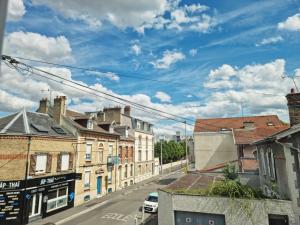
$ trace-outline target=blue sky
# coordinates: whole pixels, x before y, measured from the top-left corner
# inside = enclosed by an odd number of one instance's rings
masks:
[[[285,99],[285,95],[293,85],[290,78],[282,79],[283,74],[300,76],[299,54],[300,46],[300,2],[295,0],[250,1],[244,0],[204,1],[164,0],[142,1],[124,0],[99,1],[93,0],[85,1],[84,6],[80,0],[55,1],[47,0],[11,0],[9,10],[4,43],[4,53],[14,56],[22,56],[27,58],[96,69],[99,73],[87,72],[59,67],[51,68],[44,64],[33,64],[50,71],[106,92],[112,93],[136,102],[192,119],[199,117],[241,116],[241,104],[245,115],[277,114],[284,120],[288,121]],[[39,90],[50,88],[57,91],[54,95],[65,94],[69,97],[69,107],[79,111],[86,111],[114,105],[112,102],[97,99],[35,77],[25,77],[4,67],[0,89],[3,102],[0,107],[1,115],[20,110],[23,106],[33,110],[40,98],[47,95]],[[157,123],[160,132],[169,132],[182,126],[182,124],[155,118],[150,114],[134,111],[136,115]],[[7,104],[8,98],[14,98],[13,102]],[[14,76],[14,82],[6,79]],[[127,76],[137,77],[136,79]]]

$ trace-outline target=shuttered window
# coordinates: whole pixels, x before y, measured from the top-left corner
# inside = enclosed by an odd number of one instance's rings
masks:
[[[36,157],[36,165],[35,172],[38,173],[44,173],[46,172],[47,164],[47,154],[38,154]]]
[[[69,163],[70,155],[67,153],[63,153],[61,157],[61,170],[64,171],[69,170]]]
[[[93,144],[87,144],[86,147],[86,155],[85,159],[87,160],[91,160],[92,145]]]
[[[89,188],[90,186],[90,178],[91,172],[89,171],[85,171],[84,178],[84,188]]]

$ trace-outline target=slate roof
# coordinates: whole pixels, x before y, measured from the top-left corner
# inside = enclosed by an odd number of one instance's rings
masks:
[[[217,132],[222,130],[220,129],[240,129],[244,128],[244,122],[253,122],[254,127],[269,127],[267,123],[272,123],[274,127],[275,126],[286,126],[278,117],[277,115],[267,115],[263,116],[257,116],[245,117],[223,118],[199,119],[197,119],[194,128],[194,132]]]
[[[35,112],[26,112],[24,109],[23,111],[6,116],[0,118],[0,135],[33,135],[52,136],[68,138],[74,138],[74,136],[66,130],[57,124],[54,119],[52,119],[49,115]]]

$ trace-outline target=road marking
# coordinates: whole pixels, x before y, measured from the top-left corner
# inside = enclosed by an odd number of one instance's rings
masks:
[[[89,212],[104,205],[110,201],[107,200],[105,201],[104,201],[92,207],[82,211],[69,217],[63,219],[55,223],[57,225],[59,225],[67,222],[79,216]]]
[[[134,220],[134,218],[138,215],[125,215],[117,213],[109,213],[105,215],[100,218],[107,219],[115,220],[119,221],[128,222],[128,220]]]

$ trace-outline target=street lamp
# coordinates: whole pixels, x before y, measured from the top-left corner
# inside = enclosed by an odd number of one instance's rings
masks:
[[[161,175],[163,174],[163,170],[162,165],[163,164],[162,161],[163,163],[162,158],[162,143],[165,139],[165,138],[162,134],[160,137],[161,149],[160,153],[161,157],[160,156],[160,161]]]

